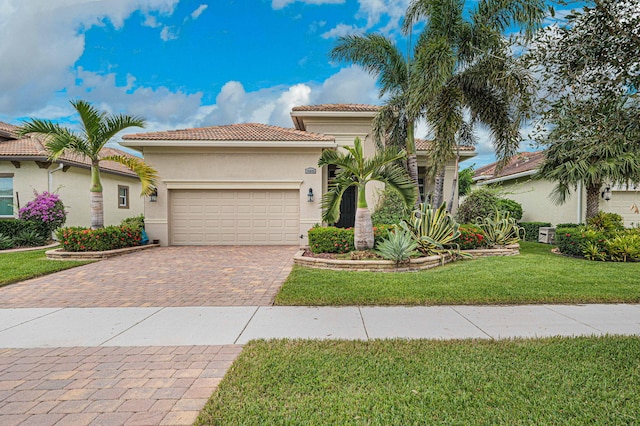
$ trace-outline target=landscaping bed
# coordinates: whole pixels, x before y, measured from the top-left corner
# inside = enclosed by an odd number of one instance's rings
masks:
[[[288,340],[254,341],[247,344],[201,413],[195,424],[376,424],[628,424],[636,421],[640,412],[640,340],[636,337],[608,337],[553,338],[534,340],[487,340],[441,341],[425,340],[331,341]]]

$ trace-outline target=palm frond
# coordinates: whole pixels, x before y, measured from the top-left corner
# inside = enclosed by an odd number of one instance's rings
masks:
[[[540,28],[546,16],[548,8],[544,0],[480,0],[471,17],[475,27],[488,27],[500,33],[504,33],[508,28],[516,26],[521,28],[527,38],[531,38],[535,31]]]
[[[85,141],[70,130],[48,120],[36,119],[32,119],[19,128],[18,135],[24,136],[34,134],[42,136],[50,159],[56,160],[67,151],[75,152],[83,156],[90,156],[91,153]]]
[[[340,217],[340,205],[345,191],[351,186],[357,186],[358,183],[354,176],[344,171],[339,173],[330,185],[328,192],[323,195],[321,205],[324,212],[322,217],[324,221],[331,224],[337,222]]]
[[[156,170],[138,158],[130,157],[122,155],[113,155],[100,158],[101,161],[111,161],[116,162],[134,171],[139,178],[142,186],[141,196],[147,196],[154,192],[157,186],[159,178]]]
[[[85,139],[93,154],[97,157],[99,152],[103,148],[107,141],[102,141],[100,137],[101,126],[103,121],[106,116],[105,112],[99,110],[88,102],[83,100],[73,100],[69,102],[79,114]]]

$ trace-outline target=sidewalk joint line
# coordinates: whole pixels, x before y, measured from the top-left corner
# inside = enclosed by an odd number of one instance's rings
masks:
[[[237,344],[238,341],[242,335],[245,331],[249,324],[253,319],[257,313],[261,306],[256,306],[256,308],[254,312],[249,319],[242,329],[233,343],[234,345]]]
[[[135,327],[165,309],[167,307],[160,307],[160,308],[151,314],[132,325],[126,329],[108,339],[101,343],[97,345],[99,346],[103,346],[103,345],[119,336]]]
[[[597,331],[601,333],[605,333],[605,331],[598,328],[590,324],[581,321],[566,314],[557,311],[552,308],[553,305],[545,305],[543,306],[552,312],[553,312],[578,323],[584,325]],[[578,305],[571,305],[574,306],[580,306]]]
[[[361,320],[365,333],[367,340],[371,340],[370,336],[369,336],[368,332],[364,319],[361,309],[361,306],[358,306],[358,310]]]
[[[63,307],[58,309],[54,308],[49,308],[51,309],[57,309],[53,311],[39,316],[38,316],[22,322],[20,323],[4,329],[0,330],[0,333],[28,323],[45,317],[69,308]],[[46,308],[7,308],[10,309],[48,309]],[[4,310],[6,309],[0,309],[0,311]]]
[[[472,325],[483,333],[492,340],[496,340],[496,339],[468,318],[457,310],[456,310],[454,306],[449,306],[449,308],[455,312]]]

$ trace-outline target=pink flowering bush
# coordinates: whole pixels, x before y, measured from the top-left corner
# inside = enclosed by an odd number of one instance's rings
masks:
[[[64,224],[66,220],[66,216],[67,212],[64,210],[64,206],[58,194],[46,192],[39,193],[34,190],[34,200],[28,202],[24,207],[19,210],[19,219],[28,221],[41,223],[43,228],[47,230],[49,234]]]

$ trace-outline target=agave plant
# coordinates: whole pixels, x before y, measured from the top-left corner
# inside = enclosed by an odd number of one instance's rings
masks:
[[[385,259],[394,261],[399,264],[408,262],[412,255],[417,254],[417,243],[413,238],[412,234],[405,230],[396,227],[395,232],[390,232],[387,238],[381,241],[377,246],[377,253]]]
[[[484,232],[486,241],[489,246],[497,246],[513,244],[525,238],[525,229],[519,226],[514,218],[510,217],[510,213],[506,211],[501,211],[496,209],[495,214],[485,218],[477,218],[476,223]]]
[[[424,203],[420,203],[419,209],[413,211],[410,219],[401,223],[401,227],[407,232],[411,234],[414,240],[417,244],[417,250],[426,255],[440,254],[446,252],[452,254],[459,251],[451,249],[458,246],[454,241],[460,236],[459,225],[446,210],[446,203],[443,203],[438,209],[434,209],[431,205]]]

